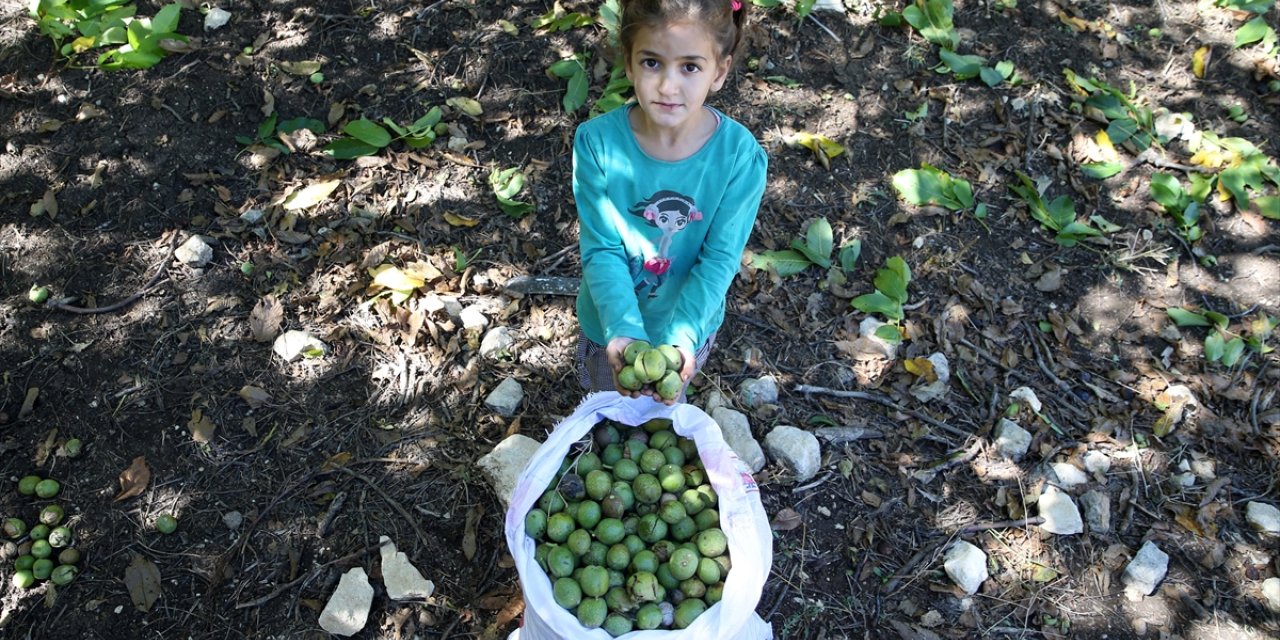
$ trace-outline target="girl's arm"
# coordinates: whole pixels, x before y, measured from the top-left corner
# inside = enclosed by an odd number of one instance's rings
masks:
[[[674,345],[692,354],[717,327],[711,325],[718,319],[722,303],[736,274],[764,192],[768,158],[760,147],[753,145],[751,151],[732,167],[721,211],[717,212],[682,291],[672,317],[659,343]]]

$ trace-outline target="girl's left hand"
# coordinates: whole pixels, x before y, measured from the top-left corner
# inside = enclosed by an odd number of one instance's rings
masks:
[[[696,361],[693,353],[682,347],[676,347],[682,358],[682,366],[679,373],[682,383],[682,392],[677,398],[669,399],[662,399],[655,395],[653,396],[655,400],[659,400],[668,406],[672,406],[678,402],[678,400],[684,396],[684,390],[688,385],[696,371]]]

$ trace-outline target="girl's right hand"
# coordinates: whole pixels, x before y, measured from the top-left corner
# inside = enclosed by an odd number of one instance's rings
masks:
[[[636,340],[632,338],[618,336],[610,340],[606,347],[606,355],[612,371],[616,390],[622,395],[633,398],[638,398],[641,394],[640,392],[626,389],[620,386],[618,382],[618,374],[626,364],[623,354],[624,350],[630,343]]]

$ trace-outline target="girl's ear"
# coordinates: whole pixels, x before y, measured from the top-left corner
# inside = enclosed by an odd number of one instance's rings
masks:
[[[712,85],[712,91],[717,91],[722,87],[726,80],[727,76],[732,64],[732,55],[728,55],[723,58],[721,62],[717,66],[717,73]]]

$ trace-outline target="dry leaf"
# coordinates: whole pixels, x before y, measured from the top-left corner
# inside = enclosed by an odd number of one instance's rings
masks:
[[[203,414],[202,410],[194,409],[187,425],[194,441],[204,444],[209,443],[212,438],[217,427],[208,416]]]
[[[1192,70],[1195,77],[1202,79],[1205,77],[1207,66],[1211,57],[1211,48],[1207,45],[1199,47],[1193,54],[1192,59]]]
[[[283,319],[283,307],[274,295],[266,295],[258,301],[249,316],[249,323],[254,339],[260,342],[267,342],[272,340],[278,335]]]
[[[459,227],[473,227],[479,224],[480,220],[467,217],[448,211],[446,211],[443,215],[446,222],[452,226]]]
[[[476,554],[477,548],[476,535],[477,537],[477,527],[484,512],[483,506],[479,505],[475,505],[469,509],[467,513],[464,534],[462,542],[462,549],[467,560],[472,560]]]
[[[132,601],[137,609],[144,612],[149,611],[161,593],[161,577],[157,566],[148,559],[140,555],[135,554],[131,563],[125,572],[124,580],[129,592]]]
[[[58,211],[58,205],[55,192],[51,187],[45,193],[41,199],[31,205],[29,212],[31,216],[36,217],[47,214],[50,219],[56,218]]]
[[[63,126],[64,122],[56,119],[50,119],[42,122],[37,128],[37,132],[44,133],[56,132]]]
[[[789,531],[799,527],[802,523],[802,518],[797,512],[789,508],[784,508],[777,513],[771,523],[771,529],[779,531]]]
[[[284,199],[282,205],[284,209],[289,211],[309,208],[325,201],[342,182],[337,179],[329,179],[316,182],[292,193]]]
[[[39,395],[39,387],[30,387],[27,391],[25,397],[18,414],[19,421],[26,420],[33,412],[35,403]]]
[[[245,385],[239,392],[239,396],[248,404],[251,409],[256,409],[262,406],[271,399],[271,395],[265,390],[259,387],[249,385]]]
[[[43,466],[51,454],[54,450],[58,431],[56,427],[48,432],[43,440],[37,445],[33,460],[36,466]]]
[[[352,457],[351,452],[340,452],[331,456],[322,464],[321,469],[322,472],[330,471],[334,469],[345,467]]]
[[[903,361],[903,365],[907,372],[918,377],[924,378],[928,382],[933,382],[938,379],[932,362],[927,358],[911,358]]]
[[[145,460],[145,456],[137,456],[133,460],[130,467],[120,473],[119,478],[121,489],[120,493],[115,497],[115,501],[119,501],[139,495],[145,490],[149,483],[151,476],[151,471]]]
[[[293,75],[304,76],[308,76],[320,70],[321,66],[321,62],[316,60],[304,60],[302,61],[285,61],[278,63],[281,69]]]

